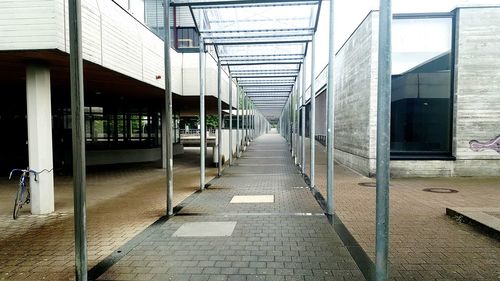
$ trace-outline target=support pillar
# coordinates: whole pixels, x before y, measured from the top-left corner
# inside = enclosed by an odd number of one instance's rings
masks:
[[[82,46],[81,4],[81,0],[70,0],[68,8],[69,20],[70,64],[71,111],[72,129],[73,176],[74,221],[75,253],[75,279],[78,281],[86,281],[88,278],[88,259],[86,233],[86,175],[84,109],[84,94],[83,71]]]
[[[314,71],[315,65],[315,33],[312,37],[311,46],[311,82],[310,91],[311,95],[310,102],[311,107],[310,114],[310,172],[310,183],[311,187],[315,187],[315,86],[315,75]]]
[[[167,119],[166,108],[162,106],[161,111],[161,133],[162,131],[161,140],[161,168],[166,170],[167,166],[167,139],[165,135],[165,134],[167,130]]]
[[[204,37],[200,36],[199,50],[199,54],[200,70],[199,68],[200,76],[200,129],[200,186],[200,190],[204,190],[205,186],[205,165],[206,139],[205,116],[205,89],[206,59],[203,38]]]
[[[232,91],[232,77],[230,73],[229,76],[229,165],[232,165],[233,160],[233,149],[232,151],[233,145],[233,134],[232,130],[233,128],[232,120],[233,113],[232,115],[233,110]]]
[[[252,101],[250,101],[251,112],[251,138],[254,139],[255,137],[255,112],[254,105]],[[250,98],[248,99],[250,100]]]
[[[390,170],[390,147],[391,93],[391,27],[392,21],[391,0],[381,0],[380,5],[379,28],[378,79],[377,114],[376,176],[376,243],[375,247],[376,253],[375,259],[376,281],[389,280],[388,256],[389,248],[389,192]]]
[[[26,70],[26,89],[28,132],[29,168],[38,172],[42,172],[38,176],[38,181],[31,175],[30,179],[31,195],[31,212],[34,214],[48,214],[54,212],[54,190],[52,138],[51,94],[50,81],[50,71],[48,67],[37,65],[29,65]]]
[[[236,141],[237,139],[236,146],[236,157],[240,158],[239,157],[240,155],[241,141],[240,134],[241,130],[240,125],[240,91],[238,86],[236,91],[237,95],[237,115],[236,119],[237,123],[237,134]]]
[[[166,171],[166,178],[167,182],[166,191],[166,216],[173,216],[173,144],[172,135],[173,131],[172,108],[171,74],[170,43],[171,45],[170,35],[169,14],[170,0],[164,0],[164,29],[165,33],[164,48],[165,90],[165,107],[164,111],[165,113],[162,122],[162,129],[164,129],[163,133],[162,144],[165,150],[164,156],[165,158],[164,164]]]
[[[335,110],[334,87],[334,60],[335,56],[334,49],[334,1],[330,0],[330,5],[329,14],[330,18],[329,31],[329,54],[328,71],[327,94],[327,192],[326,213],[332,215],[333,215],[334,211],[334,142],[334,114]]]
[[[217,81],[218,88],[217,92],[218,104],[218,135],[217,139],[218,159],[218,163],[217,167],[218,169],[218,173],[217,173],[219,177],[221,176],[222,162],[222,111],[221,90],[222,90],[221,83],[221,64],[220,60],[218,60],[217,67],[218,67],[217,76],[218,76]]]
[[[304,59],[302,66],[301,88],[302,99],[301,118],[301,170],[302,174],[306,174],[306,159],[305,154],[306,150],[305,145],[305,133],[306,129],[305,127],[306,117],[305,113],[306,109],[305,86],[306,70],[306,60]]]
[[[245,148],[246,144],[247,135],[246,132],[246,98],[243,92],[242,103],[242,130],[243,128],[242,135],[242,150]]]

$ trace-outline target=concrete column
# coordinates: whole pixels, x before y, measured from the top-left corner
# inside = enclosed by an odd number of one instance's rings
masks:
[[[40,173],[36,182],[34,177],[30,176],[31,198],[31,212],[34,214],[47,214],[54,211],[54,190],[53,167],[52,133],[51,99],[50,76],[50,71],[48,67],[36,65],[29,65],[26,70],[26,83],[28,128],[29,168]]]
[[[239,158],[240,154],[240,147],[241,143],[240,134],[241,131],[240,126],[240,90],[238,85],[236,89],[237,98],[236,109],[237,109],[236,114],[236,119],[237,125],[236,124],[237,131],[236,140],[236,157]]]
[[[233,116],[232,111],[233,113],[232,88],[232,78],[230,73],[229,75],[229,165],[233,165],[233,149],[232,151],[233,143]]]
[[[315,71],[314,73],[315,65],[315,35],[313,35],[310,47],[311,47],[311,82],[310,91],[311,95],[310,100],[310,155],[310,176],[309,174],[310,182],[310,186],[314,188],[315,186],[315,128],[315,100],[316,96],[315,83]]]
[[[200,134],[200,190],[204,191],[205,187],[205,166],[206,144],[206,137],[205,106],[205,96],[206,88],[205,90],[206,67],[206,58],[203,38],[204,37],[200,36],[199,50],[200,74]]]
[[[167,132],[167,116],[165,107],[161,107],[161,128],[162,132],[161,143],[161,167],[162,169],[166,169],[167,165],[167,140],[165,132]]]

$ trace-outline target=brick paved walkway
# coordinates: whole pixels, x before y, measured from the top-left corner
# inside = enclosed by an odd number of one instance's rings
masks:
[[[391,180],[390,197],[390,272],[391,280],[423,280],[427,281],[440,280],[500,280],[500,242],[481,233],[471,226],[455,221],[445,214],[445,208],[450,206],[473,207],[500,207],[500,177],[483,178],[465,177],[453,177],[451,178],[403,178]],[[375,182],[375,179],[364,177],[340,165],[335,166],[335,195],[336,213],[350,232],[373,261],[375,254],[375,187],[359,186],[359,183]],[[326,148],[317,142],[316,147],[316,184],[319,191],[326,197]],[[457,189],[458,193],[444,194],[425,192],[421,189],[433,187]]]
[[[166,221],[161,222],[151,227],[131,250],[98,279],[103,280],[172,280],[176,281],[189,280],[286,280],[315,281],[338,280],[364,280],[363,276],[308,189],[301,176],[294,167],[285,141],[277,134],[261,136],[255,140],[234,166],[225,169],[222,177],[211,181],[209,189],[191,196],[177,215]],[[183,229],[194,226],[196,222],[226,222],[235,227],[230,236],[222,237],[209,236],[203,237],[204,233],[214,232],[206,228],[193,232],[186,237],[178,237]],[[274,203],[230,203],[234,196],[253,196],[256,195],[274,195]]]
[[[0,180],[0,280],[74,280],[73,202],[71,177],[57,176],[55,180],[55,195],[56,211],[49,215],[30,215],[28,206],[17,220],[12,220],[12,205],[17,181]],[[89,168],[87,178],[87,214],[89,269],[100,262],[163,215],[165,211],[165,170],[156,168],[157,165],[133,165],[127,166]],[[174,158],[174,202],[176,205],[197,190],[199,182],[199,149],[187,148],[184,155],[179,155]],[[209,164],[212,156],[208,149],[207,162],[207,178],[211,180],[216,174],[216,168]]]

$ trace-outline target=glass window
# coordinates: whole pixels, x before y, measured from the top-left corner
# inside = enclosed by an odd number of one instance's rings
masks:
[[[126,113],[119,113],[115,111],[108,112],[104,107],[85,107],[85,137],[90,149],[111,148],[115,149],[132,148],[159,147],[160,143],[160,114],[157,110],[152,112],[145,109],[131,109]],[[65,116],[63,120],[70,120],[72,114],[68,108],[63,111]],[[65,124],[65,126],[70,126],[70,124]],[[178,140],[178,133],[176,138]]]
[[[451,141],[452,75],[451,71],[452,59],[452,17],[445,18],[395,19],[393,27],[393,57],[392,80],[391,127],[391,152],[393,156],[402,155],[451,155]]]
[[[141,130],[141,123],[140,116],[138,115],[130,115],[130,120],[129,124],[131,135],[130,133],[130,138],[132,141],[136,141],[140,140]]]

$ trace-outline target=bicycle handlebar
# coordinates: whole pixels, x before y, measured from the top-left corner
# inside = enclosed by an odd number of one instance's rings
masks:
[[[11,179],[12,175],[16,172],[22,172],[23,174],[28,173],[28,174],[30,173],[34,174],[35,178],[35,181],[38,181],[38,174],[42,173],[43,172],[51,172],[52,170],[52,169],[50,170],[44,169],[39,172],[35,171],[36,170],[32,170],[28,168],[26,169],[14,169],[10,172],[9,176],[9,180]]]

